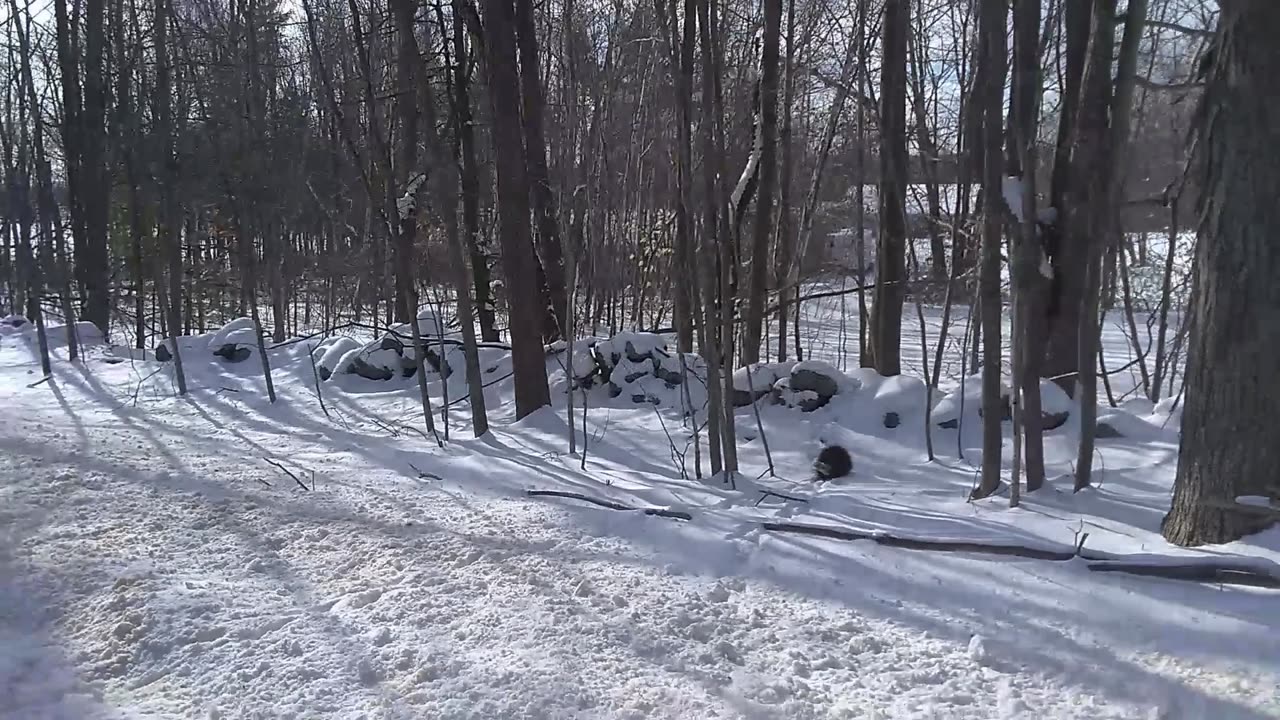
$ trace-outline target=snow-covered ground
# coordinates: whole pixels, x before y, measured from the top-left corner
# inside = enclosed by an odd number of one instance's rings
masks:
[[[681,476],[673,459],[690,435],[675,410],[591,391],[586,468],[566,453],[565,379],[558,360],[548,362],[558,405],[516,423],[502,356],[485,360],[492,434],[471,440],[465,402],[450,408],[451,440],[441,449],[425,438],[414,379],[380,382],[342,375],[322,383],[322,411],[306,342],[269,350],[280,402],[267,404],[256,358],[233,365],[194,350],[185,355],[192,392],[175,398],[169,366],[97,345],[75,365],[58,342],[53,377],[43,383],[29,334],[0,335],[0,718],[1090,718],[1280,718],[1280,592],[1090,572],[1083,563],[920,551],[766,531],[761,522],[788,521],[923,538],[1012,543],[1047,549],[1076,546],[1148,561],[1226,559],[1273,571],[1280,563],[1280,530],[1205,551],[1171,548],[1158,536],[1177,452],[1177,413],[1136,403],[1105,414],[1127,437],[1100,441],[1095,490],[1070,494],[1075,432],[1071,421],[1047,438],[1050,486],[1010,511],[1006,496],[966,503],[980,459],[977,423],[933,432],[938,462],[925,460],[921,386],[852,372],[862,386],[812,413],[762,404],[763,439],[749,407],[738,411],[743,476],[735,488]],[[819,488],[808,481],[810,464],[821,442],[842,442],[854,452],[854,475]],[[526,497],[528,489],[575,492],[626,504],[688,512],[689,521],[616,511],[570,500]],[[833,325],[812,324],[811,354],[838,365]],[[758,501],[763,487],[806,498],[809,503]],[[1107,352],[1123,365],[1128,348],[1109,335]],[[450,400],[463,396],[460,371],[448,379]],[[766,437],[779,478],[764,476]],[[918,363],[918,336],[908,333],[903,346]],[[899,412],[900,427],[886,430],[881,416]],[[440,377],[430,376],[439,423]]]

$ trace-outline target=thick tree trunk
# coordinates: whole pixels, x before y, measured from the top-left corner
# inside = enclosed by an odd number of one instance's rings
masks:
[[[536,276],[528,271],[536,262],[530,230],[529,184],[526,169],[521,125],[513,121],[493,124],[492,137],[498,188],[497,204],[509,316],[517,418],[522,418],[550,403],[542,339],[543,316]],[[485,49],[489,78],[489,92],[494,118],[517,118],[521,112],[520,87],[516,66],[515,14],[512,0],[483,0],[485,27]]]
[[[475,307],[471,294],[471,284],[465,259],[466,247],[461,235],[457,214],[459,185],[457,167],[437,129],[437,110],[428,80],[429,75],[421,54],[415,52],[416,72],[414,83],[418,86],[427,151],[433,168],[430,179],[432,193],[445,226],[448,255],[455,287],[458,318],[461,326],[473,432],[477,438],[488,432],[487,410],[483,391],[483,378],[479,361],[475,322]],[[454,114],[454,131],[456,135],[462,131],[455,123],[460,118]],[[443,33],[444,24],[442,19],[440,24]],[[455,62],[463,62],[459,56]]]
[[[80,129],[83,142],[83,162],[81,170],[85,230],[83,256],[84,266],[81,270],[85,291],[82,317],[100,328],[106,336],[110,330],[110,266],[108,252],[108,189],[106,159],[106,97],[103,62],[105,39],[104,0],[86,0],[84,22],[85,51],[84,108]]]
[[[463,13],[463,0],[453,0],[452,40],[455,52],[453,96],[451,102],[460,160],[460,185],[466,246],[471,262],[471,277],[475,295],[475,305],[481,340],[488,342],[498,342],[490,277],[490,257],[483,251],[480,226],[480,188],[477,152],[470,97],[470,69],[472,64],[465,40]]]
[[[910,26],[910,4],[908,0],[886,0],[883,21],[884,61],[881,74],[880,152],[881,174],[879,188],[879,226],[877,248],[877,281],[872,312],[871,346],[876,370],[882,375],[891,376],[900,374],[902,308],[905,298],[905,256],[906,236],[905,203],[907,180],[907,127],[906,123],[907,39]]]
[[[162,293],[162,304],[168,301],[165,308],[179,394],[184,395],[188,391],[178,335],[181,331],[182,266],[181,243],[177,229],[177,205],[175,198],[176,161],[171,92],[171,72],[167,36],[169,13],[171,8],[169,0],[155,0],[154,40],[157,59],[154,91],[156,112],[155,131],[159,138],[162,151],[157,163],[156,173],[159,192],[159,215],[157,225],[158,245],[167,258],[168,284],[166,293]]]
[[[1000,275],[1003,216],[1005,207],[1001,192],[1003,109],[1003,90],[1007,64],[1006,43],[1006,24],[1008,7],[1004,0],[983,0],[980,23],[984,52],[978,96],[983,114],[983,137],[984,157],[982,174],[983,218],[980,281],[980,306],[982,349],[982,391],[983,445],[981,483],[974,493],[975,499],[989,496],[999,488],[1002,462],[1002,433],[1003,399],[1001,395],[1001,327],[1002,305]]]
[[[1029,493],[1041,489],[1045,480],[1041,395],[1039,377],[1044,335],[1042,331],[1043,296],[1047,282],[1040,269],[1043,253],[1036,221],[1036,183],[1038,164],[1036,145],[1040,104],[1041,80],[1039,48],[1040,7],[1038,3],[1022,3],[1014,5],[1014,61],[1009,146],[1010,174],[1022,178],[1022,196],[1015,201],[1023,208],[1013,230],[1011,268],[1014,290],[1013,380],[1015,385],[1015,437],[1016,449],[1025,450],[1026,489]],[[1015,462],[1015,487],[1017,482]]]
[[[1086,69],[1081,88],[1081,100],[1072,151],[1073,184],[1067,195],[1066,233],[1073,250],[1084,254],[1084,274],[1079,306],[1075,396],[1080,404],[1079,421],[1082,428],[1077,458],[1075,485],[1077,491],[1090,485],[1094,444],[1094,429],[1096,418],[1097,357],[1099,325],[1099,304],[1102,276],[1102,261],[1111,228],[1108,211],[1113,178],[1109,154],[1113,151],[1108,121],[1112,100],[1112,60],[1116,0],[1096,0]]]
[[[1094,0],[1074,0],[1064,4],[1064,31],[1066,42],[1063,77],[1064,82],[1050,194],[1052,206],[1057,210],[1059,220],[1048,230],[1046,246],[1053,273],[1044,310],[1046,332],[1042,376],[1054,379],[1068,394],[1074,394],[1078,354],[1080,310],[1083,299],[1087,261],[1087,247],[1076,245],[1069,239],[1068,196],[1081,181],[1071,153],[1083,102],[1081,91],[1088,50]]]
[[[563,337],[568,320],[567,299],[562,245],[553,190],[548,176],[544,124],[544,93],[539,73],[539,52],[533,6],[533,0],[516,0],[516,31],[519,54],[522,110],[522,126],[532,205],[537,224],[537,252],[542,271],[550,314],[542,336],[547,342]]]
[[[785,286],[795,244],[792,234],[792,188],[794,172],[794,147],[792,137],[793,108],[795,91],[795,44],[796,0],[787,0],[786,57],[784,69],[784,90],[782,123],[779,138],[781,150],[781,169],[778,219],[776,225],[775,248],[776,256],[775,287],[778,297],[778,333],[777,356],[779,363],[787,360],[786,344],[788,329],[788,293]]]
[[[1274,320],[1280,312],[1280,249],[1273,232],[1280,227],[1280,206],[1273,195],[1280,180],[1277,131],[1280,126],[1280,44],[1280,4],[1268,2],[1224,3],[1200,121],[1201,223],[1190,317],[1191,329],[1179,461],[1171,510],[1162,523],[1165,538],[1181,546],[1228,542],[1254,532],[1275,519],[1262,514],[1247,514],[1226,508],[1240,495],[1280,496],[1275,468],[1280,467],[1280,436],[1274,419],[1280,399],[1280,326]]]
[[[743,364],[759,363],[763,334],[764,312],[768,290],[769,240],[774,228],[772,215],[777,182],[777,158],[779,61],[781,38],[781,23],[783,0],[764,0],[763,61],[760,86],[761,153],[759,163],[759,182],[757,190],[756,217],[753,233],[750,275],[743,341]]]

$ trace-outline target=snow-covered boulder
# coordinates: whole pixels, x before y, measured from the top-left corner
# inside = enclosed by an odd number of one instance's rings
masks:
[[[178,341],[178,346],[182,353],[184,360],[197,356],[201,353],[207,352],[209,348],[209,335],[197,335],[195,336],[179,336]],[[154,352],[156,361],[169,362],[173,360],[173,338],[166,338],[157,345]]]
[[[361,347],[357,341],[349,337],[342,336],[334,339],[328,343],[316,364],[316,370],[321,380],[327,380],[339,371],[343,359],[354,350],[358,352]]]
[[[242,317],[231,320],[209,336],[209,345],[216,349],[230,342],[235,342],[237,338],[244,338],[247,330],[249,337],[253,338],[250,342],[256,344],[256,338],[253,334],[257,326],[252,319],[247,317]]]
[[[806,389],[798,390],[791,385],[791,377],[780,378],[775,384],[772,390],[773,403],[795,408],[805,412],[812,412],[826,405],[830,401],[831,396],[824,397],[815,391]]]
[[[982,399],[982,373],[977,373],[964,379],[960,387],[944,396],[933,409],[932,420],[938,427],[945,429],[955,429],[959,427],[963,410],[965,422],[980,422]],[[1011,418],[1008,400],[1011,395],[1010,386],[1002,379],[1000,386],[1003,412],[1002,419]]]
[[[701,357],[693,353],[679,354],[671,351],[663,338],[657,334],[640,332],[622,332],[610,338],[588,338],[575,342],[573,355],[561,366],[567,371],[572,388],[586,390],[603,386],[609,398],[624,398],[638,404],[644,403],[684,407],[683,386],[685,374],[706,378],[706,366]],[[701,383],[690,384],[691,398],[697,404],[702,396]]]
[[[787,376],[778,380],[772,388],[773,403],[799,408],[803,412],[811,412],[828,404],[838,393],[855,391],[860,387],[859,383],[827,363],[811,360],[798,363],[792,366]]]
[[[927,396],[927,389],[923,380],[913,376],[899,375],[882,379],[877,385],[872,396],[872,402],[881,415],[884,428],[891,429],[899,427],[903,417],[923,412]]]
[[[77,321],[71,329],[75,334],[76,340],[79,346],[84,347],[105,344],[105,338],[102,332],[95,324],[85,321]],[[69,327],[65,325],[53,325],[46,328],[46,335],[48,342],[52,345],[67,345]]]
[[[343,371],[372,380],[384,381],[397,377],[411,377],[417,372],[417,359],[413,344],[413,326],[408,323],[401,323],[391,328],[381,337],[365,346],[343,366]],[[434,313],[424,310],[418,314],[417,324],[423,351],[423,360],[432,371],[447,379],[453,369],[443,356],[450,343],[441,342],[440,333],[445,327]],[[333,375],[338,371],[335,367]]]
[[[228,362],[237,363],[248,359],[253,352],[257,350],[258,336],[254,325],[251,320],[247,327],[243,326],[228,330],[227,326],[215,333],[209,344],[212,354]]]
[[[962,403],[967,421],[980,422],[983,416],[982,403],[982,374],[978,373],[965,379],[960,388],[944,396],[934,408],[932,419],[937,426],[946,429],[957,429],[960,423],[960,410]],[[1049,380],[1040,380],[1041,406],[1041,428],[1046,431],[1056,430],[1065,424],[1074,410],[1074,402],[1059,386]],[[1012,390],[1006,378],[1001,379],[1001,422],[1012,421]]]
[[[822,397],[831,398],[841,391],[842,380],[847,380],[847,376],[829,364],[821,361],[810,360],[798,363],[791,368],[790,375],[790,384],[792,389],[796,391],[811,391]]]
[[[734,407],[745,407],[768,395],[780,379],[788,377],[796,363],[792,362],[758,363],[743,367],[735,371],[732,378],[734,391],[732,400]]]
[[[1074,408],[1074,402],[1059,385],[1051,381],[1040,380],[1040,392],[1042,419],[1041,428],[1046,431],[1058,429],[1065,424]]]

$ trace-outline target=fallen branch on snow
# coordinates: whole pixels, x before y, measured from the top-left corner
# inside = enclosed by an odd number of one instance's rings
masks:
[[[551,490],[532,490],[526,490],[526,495],[530,497],[558,497],[583,501],[613,510],[624,511],[641,511],[647,515],[685,520],[691,520],[692,516],[688,513],[683,511],[670,510],[662,508],[635,508],[619,502],[589,496],[577,493]]]
[[[263,457],[264,461],[273,466],[281,470],[296,482],[301,487],[305,490],[309,491],[313,488],[308,487],[305,483],[287,468],[281,464],[268,458]]]
[[[967,541],[948,541],[905,538],[883,534],[876,534],[829,526],[794,523],[764,522],[760,524],[764,531],[801,534],[840,540],[868,540],[883,546],[915,550],[1007,556],[1061,562],[1079,559],[1086,561],[1086,567],[1092,572],[1115,572],[1141,576],[1224,585],[1238,585],[1274,589],[1280,589],[1280,577],[1260,569],[1239,565],[1217,564],[1154,564],[1119,560],[1113,557],[1088,553],[1082,549],[1088,533],[1078,539],[1073,550],[1048,550],[1016,545],[992,544]],[[620,511],[641,511],[649,515],[692,521],[691,513],[660,508],[635,508],[619,502],[572,492],[548,490],[526,490],[528,497],[555,497],[573,499]]]
[[[770,490],[760,490],[760,497],[753,506],[757,507],[768,497],[775,497],[787,501],[794,501],[809,504],[809,499],[788,495]]]
[[[1115,572],[1168,579],[1280,589],[1280,577],[1259,569],[1238,565],[1208,564],[1151,564],[1118,560],[1085,552],[1080,541],[1075,551],[1054,551],[1015,545],[1004,545],[959,541],[942,541],[902,538],[890,535],[866,533],[829,526],[766,522],[762,525],[766,531],[796,533],[843,540],[868,540],[888,547],[945,552],[962,552],[1020,557],[1061,562],[1078,558],[1087,561],[1087,569],[1096,572]]]

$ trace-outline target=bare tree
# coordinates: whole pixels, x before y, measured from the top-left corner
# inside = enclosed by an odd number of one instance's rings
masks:
[[[881,375],[892,376],[901,373],[901,329],[906,277],[905,261],[906,227],[905,207],[907,178],[907,128],[906,117],[907,49],[910,24],[910,0],[886,0],[883,19],[883,64],[881,69],[880,156],[879,214],[877,252],[877,274],[870,340],[874,367]]]
[[[1280,227],[1280,209],[1273,195],[1278,167],[1273,131],[1280,126],[1280,113],[1273,99],[1280,90],[1280,47],[1274,40],[1280,29],[1280,4],[1257,2],[1223,4],[1207,75],[1207,83],[1197,122],[1198,148],[1197,174],[1201,184],[1199,239],[1191,314],[1191,335],[1179,460],[1172,505],[1161,526],[1167,540],[1183,546],[1232,541],[1272,523],[1276,517],[1234,509],[1235,498],[1246,494],[1280,498],[1275,476],[1280,450],[1270,418],[1280,397],[1280,331],[1273,320],[1280,309],[1280,287],[1273,281],[1280,268],[1280,248],[1262,228]]]
[[[983,0],[979,24],[983,49],[980,67],[979,98],[983,119],[982,127],[984,148],[982,171],[983,214],[980,287],[982,346],[982,390],[983,446],[981,482],[973,494],[975,499],[991,496],[1000,486],[1002,434],[1001,424],[1005,402],[1001,392],[1001,327],[1000,258],[1005,205],[1002,195],[1002,171],[1003,90],[1007,66],[1006,31],[1008,7],[1003,0]]]
[[[521,418],[550,403],[541,338],[543,323],[539,309],[543,306],[534,275],[528,271],[536,262],[530,237],[529,184],[526,169],[521,125],[510,121],[494,125],[491,133],[497,178],[499,227],[508,300],[517,417]],[[516,69],[516,38],[515,11],[512,0],[484,0],[485,42],[491,104],[494,117],[515,118],[521,113],[520,83]]]

